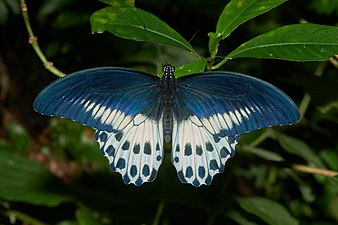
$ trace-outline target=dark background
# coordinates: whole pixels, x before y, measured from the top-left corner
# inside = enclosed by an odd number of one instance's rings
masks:
[[[96,153],[87,153],[91,151],[98,151],[92,132],[71,122],[60,120],[51,120],[34,112],[32,102],[40,91],[57,77],[46,70],[28,42],[28,35],[22,18],[18,11],[8,6],[0,10],[0,114],[0,147],[5,146],[13,152],[43,164],[65,183],[73,188],[85,187],[88,193],[79,194],[77,203],[65,203],[59,207],[33,206],[28,203],[12,202],[11,207],[51,224],[74,220],[74,215],[79,203],[107,214],[116,223],[139,224],[152,222],[161,202],[167,202],[160,221],[169,224],[237,224],[226,216],[220,215],[213,218],[215,211],[220,210],[235,209],[258,224],[263,223],[259,219],[240,210],[238,204],[234,202],[233,196],[249,196],[256,195],[272,199],[284,205],[303,224],[337,224],[338,198],[328,199],[338,193],[337,183],[326,183],[325,179],[321,182],[312,175],[298,173],[296,178],[289,176],[284,169],[268,165],[249,155],[238,152],[235,158],[228,161],[225,174],[216,176],[211,186],[195,189],[179,183],[169,156],[162,166],[156,181],[139,188],[123,185],[119,175],[113,175],[108,171],[106,161]],[[159,66],[164,64],[161,54],[152,43],[135,42],[121,39],[109,33],[91,34],[89,18],[92,13],[107,5],[98,1],[62,0],[58,1],[41,0],[39,1],[27,1],[32,27],[42,49],[50,61],[59,69],[66,73],[97,66],[120,66],[145,70],[157,74]],[[246,73],[263,79],[276,85],[288,94],[297,104],[301,103],[305,93],[310,93],[311,99],[304,118],[299,124],[281,131],[306,143],[320,160],[327,157],[331,158],[331,164],[326,162],[327,169],[338,170],[338,161],[337,120],[337,69],[328,62],[311,62],[303,63],[273,60],[237,59],[224,65],[221,69]],[[154,14],[167,23],[188,40],[197,32],[191,43],[193,47],[207,57],[208,32],[215,31],[217,20],[227,1],[188,0],[184,1],[148,1],[136,1],[136,6]],[[333,0],[327,4],[322,0],[291,0],[283,5],[240,26],[221,46],[220,55],[224,56],[240,44],[257,35],[284,25],[297,23],[302,19],[312,23],[331,25],[337,25],[338,3]],[[305,159],[285,151],[273,140],[265,140],[260,147],[274,150],[289,162],[306,163]],[[14,130],[18,127],[23,130],[26,138],[22,148],[18,148],[18,141]],[[79,133],[84,134],[90,141],[90,149],[82,154],[83,143]],[[299,182],[309,189],[312,199],[307,199],[299,188]],[[104,193],[119,197],[120,204],[111,203]],[[272,184],[267,182],[274,168],[277,179]],[[257,132],[242,139],[252,141],[261,134]],[[9,222],[6,216],[0,216],[0,224]],[[321,78],[313,75],[322,67]],[[1,211],[5,213],[8,209],[2,205]],[[66,141],[60,140],[60,136],[66,137]]]

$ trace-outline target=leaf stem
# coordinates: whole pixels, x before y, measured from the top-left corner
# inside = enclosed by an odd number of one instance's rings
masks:
[[[299,105],[299,110],[301,117],[302,118],[303,118],[306,112],[311,101],[311,96],[307,93],[305,93],[302,100]]]
[[[31,44],[36,53],[42,62],[45,68],[57,76],[61,77],[65,76],[65,74],[55,67],[54,67],[52,62],[48,61],[44,54],[40,48],[38,44],[37,38],[34,34],[29,20],[28,10],[25,0],[20,0],[21,8],[22,15],[28,32],[29,38],[28,42]]]
[[[261,143],[268,138],[273,137],[273,132],[272,134],[271,129],[267,128],[262,134],[257,137],[259,138],[257,138],[247,146],[252,148],[257,146]]]
[[[261,164],[273,166],[280,168],[289,169],[300,172],[325,176],[334,178],[338,176],[338,171],[331,170],[323,168],[315,167],[308,165],[304,164],[290,163],[286,161],[273,161],[260,158],[255,158],[254,163],[257,164]],[[249,163],[248,162],[247,158],[243,160],[237,160],[236,163],[245,164]],[[252,158],[249,159],[252,161]]]
[[[338,175],[338,172],[336,171],[329,170],[320,168],[313,167],[301,164],[292,164],[291,167],[294,170],[306,173],[315,174],[321,175],[329,177],[334,177]]]
[[[207,69],[211,70],[215,70],[219,68],[227,62],[230,58],[226,57],[214,66],[212,66],[209,68]]]

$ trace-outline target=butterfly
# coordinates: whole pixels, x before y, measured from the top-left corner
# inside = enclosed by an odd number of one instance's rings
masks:
[[[162,78],[146,73],[130,69],[115,67],[102,67],[79,71],[56,80],[44,89],[36,98],[33,105],[34,109],[40,114],[70,119],[94,129],[96,139],[103,155],[108,158],[111,170],[120,173],[125,184],[134,184],[138,186],[146,182],[150,182],[155,179],[164,156],[164,142],[172,144],[171,160],[177,171],[178,176],[181,182],[191,184],[196,187],[203,185],[210,185],[214,176],[224,171],[226,161],[234,156],[235,148],[241,134],[265,127],[288,125],[295,123],[300,117],[299,111],[294,103],[286,94],[276,87],[262,80],[239,73],[214,71],[193,74],[185,77],[174,78],[175,67],[167,64],[164,69],[164,74]]]

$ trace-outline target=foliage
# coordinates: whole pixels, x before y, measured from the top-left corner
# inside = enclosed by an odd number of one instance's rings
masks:
[[[303,224],[336,224],[338,220],[338,185],[337,178],[315,174],[317,170],[333,173],[338,170],[338,143],[336,138],[338,107],[338,98],[336,94],[337,68],[324,61],[338,53],[338,28],[332,25],[330,18],[335,16],[336,12],[326,0],[311,0],[304,11],[302,1],[270,0],[232,0],[227,3],[208,3],[203,12],[199,9],[206,1],[188,1],[170,4],[166,1],[159,3],[158,8],[167,14],[154,13],[168,18],[167,24],[144,8],[155,7],[146,2],[135,2],[131,0],[104,0],[96,5],[83,6],[88,4],[77,0],[65,1],[54,1],[46,0],[40,5],[35,5],[39,9],[37,21],[44,21],[60,35],[43,44],[48,56],[55,57],[58,63],[68,70],[79,70],[80,65],[85,67],[112,63],[159,73],[163,60],[161,54],[167,59],[174,59],[178,65],[176,75],[183,76],[196,72],[220,68],[258,74],[281,87],[297,102],[303,117],[296,126],[263,129],[243,136],[236,150],[238,154],[227,163],[225,173],[216,176],[211,186],[197,189],[180,183],[170,160],[170,152],[165,152],[165,159],[155,182],[145,184],[141,187],[125,186],[118,175],[110,172],[105,158],[101,156],[91,130],[73,122],[60,119],[50,119],[46,127],[36,126],[32,129],[10,119],[3,120],[4,127],[0,129],[0,224],[117,224]],[[198,23],[202,30],[191,43],[184,38],[197,19],[196,14],[209,24]],[[105,34],[86,36],[89,32],[88,21],[90,16],[92,33],[108,31],[120,38]],[[311,23],[298,23],[291,15],[303,14]],[[315,18],[320,14],[326,15],[326,25],[320,25]],[[179,34],[168,23],[183,27]],[[176,12],[186,15],[186,21],[174,18],[179,16]],[[0,10],[3,5],[11,1],[0,0]],[[16,3],[10,3],[5,9],[14,7]],[[9,21],[0,18],[3,25]],[[219,18],[213,12],[218,9]],[[310,169],[306,175],[303,168]],[[99,9],[93,13],[93,7]],[[155,49],[154,42],[160,50]],[[36,76],[34,84],[39,80]]]
[[[19,6],[19,2],[18,1],[4,0],[0,0],[0,25],[2,25],[2,26],[6,24],[8,20],[9,16],[11,13],[16,14],[18,15],[20,12]]]

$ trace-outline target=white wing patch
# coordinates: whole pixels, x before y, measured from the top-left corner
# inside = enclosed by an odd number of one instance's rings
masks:
[[[163,154],[163,130],[162,119],[156,121],[141,114],[139,114],[135,119],[130,121],[123,130],[118,132],[96,131],[96,138],[99,144],[102,154],[108,158],[112,171],[120,173],[125,184],[134,184],[138,186],[144,183],[153,181],[156,177],[159,167],[162,162]]]
[[[226,161],[235,154],[235,146],[239,140],[239,135],[226,137],[218,137],[213,135],[203,126],[200,124],[191,122],[198,120],[196,116],[192,116],[186,120],[180,121],[181,122],[174,121],[174,124],[172,138],[173,142],[172,157],[172,161],[177,171],[179,179],[184,183],[189,183],[196,187],[203,185],[210,185],[214,175],[223,172]]]

